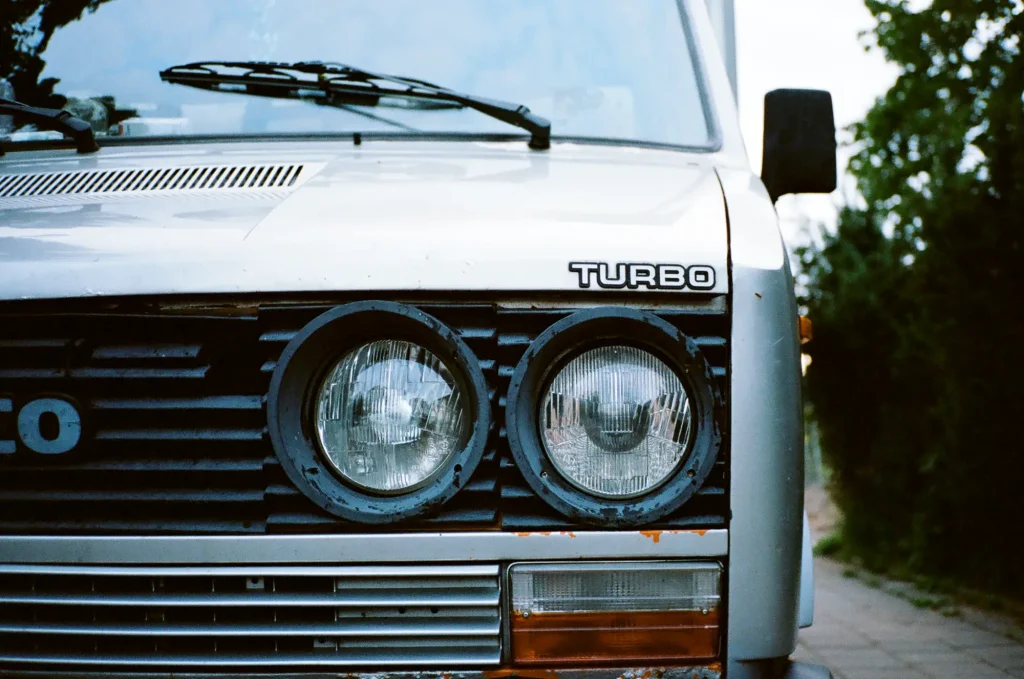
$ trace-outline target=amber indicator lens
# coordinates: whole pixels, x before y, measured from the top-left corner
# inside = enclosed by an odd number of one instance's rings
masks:
[[[617,662],[711,660],[718,656],[720,640],[719,617],[721,568],[718,564],[653,562],[604,562],[590,563],[516,564],[510,570],[512,602],[511,639],[513,662],[520,664],[605,664]]]

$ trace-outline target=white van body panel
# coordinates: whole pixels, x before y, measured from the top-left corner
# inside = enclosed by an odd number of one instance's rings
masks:
[[[532,152],[522,143],[435,143],[387,141],[354,146],[351,142],[233,144],[108,150],[98,157],[79,158],[60,151],[0,164],[6,174],[233,164],[295,163],[306,166],[299,187],[267,191],[235,190],[99,193],[0,198],[0,298],[14,299],[161,294],[446,290],[485,291],[570,291],[585,287],[569,265],[574,262],[609,263],[609,281],[618,264],[638,263],[710,267],[715,270],[714,285],[700,287],[703,294],[728,292],[728,235],[722,192],[713,166],[699,154],[625,147],[558,144],[548,153]],[[650,286],[638,282],[634,290],[650,292]],[[595,276],[590,288],[599,291],[602,287]]]

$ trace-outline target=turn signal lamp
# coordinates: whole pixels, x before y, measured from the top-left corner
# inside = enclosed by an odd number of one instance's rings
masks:
[[[514,664],[595,665],[622,662],[671,662],[716,659],[720,645],[719,615],[721,566],[709,563],[625,562],[517,564],[510,568],[511,598],[511,650]]]

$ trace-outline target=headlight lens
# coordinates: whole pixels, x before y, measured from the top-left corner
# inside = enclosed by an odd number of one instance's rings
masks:
[[[542,441],[547,454],[558,471],[572,484],[596,496],[619,499],[643,495],[665,482],[679,467],[686,456],[693,424],[689,398],[681,380],[669,366],[649,352],[626,346],[611,346],[591,350],[573,359],[554,377],[541,402],[540,423]]]
[[[408,492],[422,485],[441,469],[469,438],[470,424],[461,390],[447,365],[430,351],[414,343],[386,340],[365,344],[348,353],[330,370],[319,391],[316,404],[316,428],[321,451],[330,464],[346,479],[360,488],[384,494]]]

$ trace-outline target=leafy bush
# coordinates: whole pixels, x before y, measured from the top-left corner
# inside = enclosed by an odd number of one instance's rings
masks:
[[[1024,596],[1020,557],[1024,550],[1024,430],[1024,137],[1024,13],[1018,0],[935,0],[929,8],[916,10],[906,0],[866,0],[878,23],[874,32],[879,48],[902,69],[897,82],[855,129],[857,153],[849,165],[865,203],[842,210],[836,233],[801,253],[806,306],[816,326],[807,381],[837,501],[844,514],[844,547],[871,569],[901,568],[938,576],[952,576],[967,584]]]
[[[814,555],[826,557],[839,555],[842,551],[843,545],[841,533],[833,533],[822,538],[814,545],[813,550]]]

